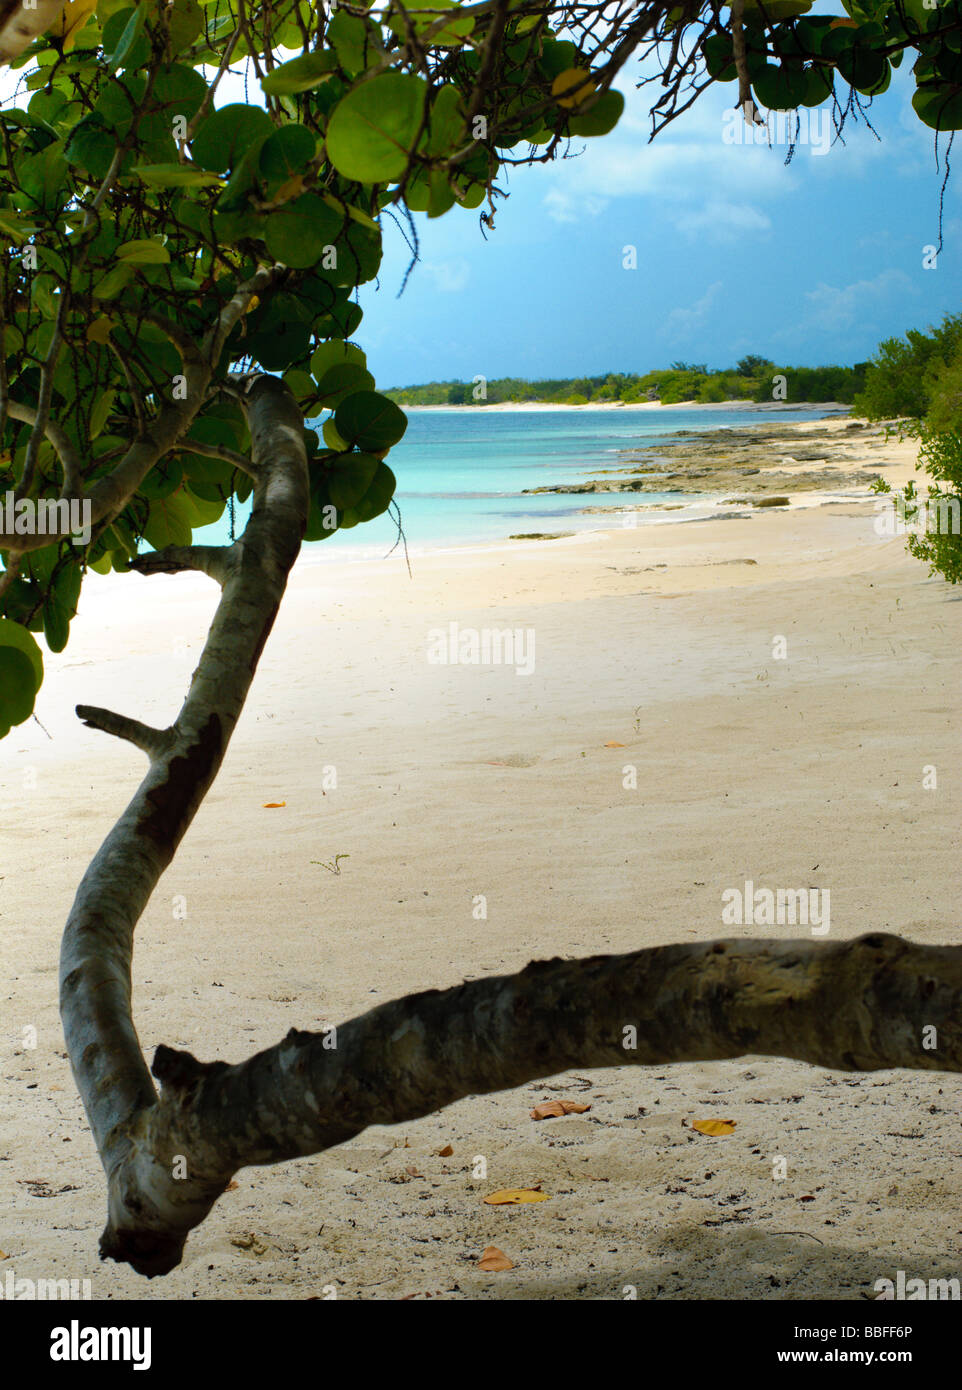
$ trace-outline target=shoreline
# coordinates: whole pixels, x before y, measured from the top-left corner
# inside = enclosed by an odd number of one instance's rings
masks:
[[[574,515],[531,519],[538,533],[463,541],[433,540],[407,543],[411,559],[437,555],[474,554],[526,546],[576,544],[613,531],[732,520],[766,510],[780,493],[788,498],[786,511],[870,500],[865,468],[899,486],[916,477],[914,443],[885,439],[885,425],[850,420],[847,416],[820,415],[817,419],[786,420],[781,424],[724,426],[715,431],[679,431],[671,443],[620,448],[604,479],[574,484],[551,484],[520,491],[519,496],[566,494],[586,500]],[[337,551],[327,542],[304,548],[297,565],[335,565],[340,561],[351,564],[387,559],[380,546],[361,542]],[[719,468],[718,454],[741,456],[747,478]],[[624,505],[591,506],[593,495],[623,491]],[[647,479],[652,492],[672,494],[671,501],[644,501],[644,491],[633,484],[637,478]],[[665,459],[666,468],[648,470],[643,461],[650,454]],[[813,443],[821,446],[813,451],[824,468],[810,468]]]
[[[716,403],[695,402],[663,403],[659,401],[637,402],[588,402],[584,404],[574,404],[543,402],[497,402],[486,404],[455,405],[449,404],[425,405],[399,404],[405,412],[459,412],[464,413],[586,411],[716,411],[737,410],[784,413],[797,412],[811,413],[818,411],[835,413],[851,411],[851,405],[837,402],[812,402],[796,403],[780,402],[762,403],[735,399]]]

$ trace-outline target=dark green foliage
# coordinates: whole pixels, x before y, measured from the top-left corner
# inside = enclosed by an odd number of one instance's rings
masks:
[[[637,403],[652,399],[668,405],[690,400],[705,404],[732,400],[773,401],[773,376],[786,376],[786,400],[790,403],[851,402],[864,383],[866,364],[814,368],[776,366],[761,358],[742,359],[763,364],[758,374],[747,373],[740,367],[710,371],[703,365],[673,364],[672,368],[643,374],[615,373],[572,379],[546,379],[531,381],[511,377],[488,380],[485,386],[486,397],[476,400],[471,383],[443,382],[393,389],[386,393],[401,405],[476,405],[532,401],[551,403]]]

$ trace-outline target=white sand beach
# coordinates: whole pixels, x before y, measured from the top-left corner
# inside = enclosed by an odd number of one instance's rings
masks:
[[[134,1013],[147,1056],[160,1042],[231,1062],[278,1041],[290,1027],[320,1030],[396,995],[518,969],[534,958],[584,955],[739,934],[796,936],[800,929],[722,926],[722,893],[745,884],[830,890],[833,939],[881,929],[933,944],[958,942],[960,596],[876,530],[873,501],[805,492],[789,507],[693,524],[664,523],[420,556],[409,579],[403,560],[300,562],[222,773],[137,930]],[[934,1073],[839,1074],[771,1058],[572,1074],[459,1104],[408,1126],[374,1129],[319,1157],[240,1173],[169,1277],[151,1282],[96,1258],[105,1205],[103,1176],[66,1063],[55,998],[60,931],[84,867],[136,785],[144,764],[136,750],[78,724],[75,703],[103,704],[159,725],[175,716],[201,647],[217,589],[202,577],[91,576],[65,653],[49,659],[36,714],[5,741],[0,769],[8,855],[0,870],[0,959],[4,991],[0,1078],[0,1276],[90,1279],[94,1298],[290,1298],[605,1299],[609,1298],[860,1299],[882,1278],[962,1276],[962,1144],[955,1078]],[[429,662],[429,634],[449,626],[534,633],[534,669]],[[515,1208],[484,1205],[493,1189],[540,1185],[550,1200]],[[530,1107],[552,1097],[590,1104],[587,1113],[534,1122]],[[891,482],[914,474],[912,445],[886,444]],[[516,1267],[484,1274],[476,1263],[487,1245],[500,1247]],[[710,1138],[691,1127],[707,1117],[735,1121],[731,1135]]]

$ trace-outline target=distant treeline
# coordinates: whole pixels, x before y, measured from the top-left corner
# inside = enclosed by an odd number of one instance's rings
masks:
[[[758,355],[748,355],[730,369],[710,370],[706,365],[675,362],[669,368],[644,374],[616,373],[573,379],[548,379],[532,381],[511,377],[469,382],[446,381],[389,390],[385,393],[400,405],[461,405],[534,402],[576,405],[657,401],[667,405],[688,401],[715,403],[738,399],[762,403],[771,401],[851,403],[865,385],[866,362],[854,366],[798,367],[780,366]]]

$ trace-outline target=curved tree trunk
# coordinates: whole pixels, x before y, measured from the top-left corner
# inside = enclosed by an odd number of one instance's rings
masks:
[[[200,568],[219,580],[224,590],[185,703],[170,729],[156,731],[113,712],[78,706],[78,714],[88,724],[127,739],[148,753],[151,765],[139,789],[92,862],[79,887],[63,937],[60,971],[61,1014],[72,1068],[108,1178],[110,1216],[101,1251],[138,1264],[136,1235],[144,1198],[123,1183],[122,1170],[137,1145],[137,1128],[158,1102],[131,1016],[131,961],[134,928],[219,769],[273,623],[307,523],[309,487],[302,417],[287,387],[267,376],[255,379],[244,399],[252,437],[252,457],[258,473],[251,518],[241,539],[220,553],[202,548],[144,556],[133,566],[143,571]]]
[[[260,376],[246,395],[257,481],[252,517],[242,538],[228,549],[176,548],[134,562],[144,572],[200,569],[220,581],[224,592],[185,704],[170,729],[156,730],[110,711],[78,707],[86,723],[130,740],[151,758],[146,779],[87,870],[67,923],[61,960],[61,1008],[70,1059],[108,1178],[108,1218],[100,1252],[152,1277],[178,1265],[189,1230],[201,1223],[238,1168],[312,1154],[343,1142],[370,1125],[409,1121],[471,1094],[502,1090],[569,1069],[772,1055],[849,1071],[894,1067],[962,1071],[962,947],[924,947],[881,933],[842,943],[736,940],[659,947],[627,955],[534,963],[521,972],[392,1001],[323,1035],[292,1031],[282,1042],[238,1065],[200,1063],[188,1054],[160,1046],[151,1069],[163,1088],[158,1097],[130,1016],[133,928],[221,765],[300,545],[310,502],[302,417],[283,383]]]

